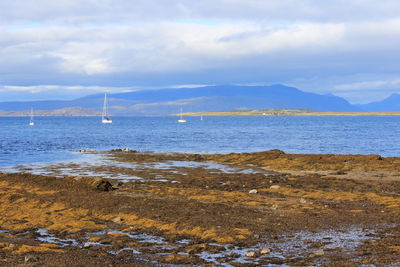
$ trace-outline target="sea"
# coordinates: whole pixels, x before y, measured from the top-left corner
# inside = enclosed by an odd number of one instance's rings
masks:
[[[392,116],[364,116],[360,117],[338,116],[327,117],[291,116],[264,116],[260,117],[205,117],[203,121],[198,117],[187,117],[187,123],[178,123],[176,117],[113,117],[113,124],[102,124],[99,117],[35,117],[35,126],[28,126],[29,118],[23,117],[0,117],[0,167],[13,166],[20,164],[27,164],[68,160],[79,157],[79,153],[73,153],[73,151],[84,149],[106,150],[124,148],[141,151],[202,153],[210,154],[217,153],[246,152],[255,152],[276,149],[280,149],[287,153],[326,154],[379,154],[383,156],[400,156],[400,117]]]

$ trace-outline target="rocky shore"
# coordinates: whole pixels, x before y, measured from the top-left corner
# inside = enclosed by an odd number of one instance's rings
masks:
[[[48,166],[42,175],[33,174],[32,169],[22,167],[18,173],[0,173],[0,265],[10,266],[145,266],[197,265],[250,266],[263,265],[316,266],[345,266],[376,265],[395,266],[400,263],[400,228],[398,223],[400,210],[400,158],[385,158],[375,155],[295,155],[276,150],[256,153],[239,153],[220,155],[146,153],[124,149],[100,153],[84,152],[104,157],[90,165],[68,163]]]

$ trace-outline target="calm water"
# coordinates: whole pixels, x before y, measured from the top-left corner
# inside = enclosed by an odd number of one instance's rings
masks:
[[[114,123],[109,125],[101,124],[99,118],[73,117],[36,117],[36,125],[32,127],[28,126],[29,119],[20,117],[16,118],[0,117],[0,166],[8,166],[17,164],[64,160],[78,156],[68,151],[80,149],[93,149],[102,150],[127,147],[131,149],[145,151],[165,151],[211,153],[246,152],[262,151],[272,149],[280,149],[288,153],[330,153],[353,154],[380,154],[384,156],[400,156],[400,117],[206,117],[204,121],[200,121],[198,117],[187,118],[188,122],[184,124],[177,123],[177,118],[169,117],[119,117],[113,117]]]

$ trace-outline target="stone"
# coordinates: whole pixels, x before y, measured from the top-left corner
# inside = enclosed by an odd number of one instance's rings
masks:
[[[274,185],[270,186],[270,189],[280,189],[280,186],[278,185]]]
[[[90,248],[91,246],[91,244],[89,243],[84,243],[83,246],[83,248]]]
[[[274,204],[274,206],[273,204],[270,208],[271,210],[275,210],[278,209],[278,206]]]
[[[129,148],[123,148],[122,151],[125,152],[129,152]]]
[[[303,204],[307,203],[307,201],[303,198],[301,198],[299,202]]]
[[[253,251],[250,251],[246,253],[246,257],[253,257],[257,254]]]
[[[97,182],[96,188],[97,190],[102,191],[108,192],[109,191],[113,189],[113,187],[111,183],[107,181],[103,180],[98,183]]]
[[[16,246],[16,244],[12,243],[11,243],[7,246],[10,248],[15,248]]]
[[[120,217],[115,217],[112,221],[115,223],[121,223],[122,222],[122,218]]]
[[[324,255],[324,250],[320,249],[313,252],[315,253],[312,253],[316,256],[320,256]]]
[[[264,255],[270,253],[271,250],[268,248],[263,248],[260,250],[260,254]]]
[[[38,261],[39,258],[37,256],[31,255],[26,255],[24,259],[25,263],[30,262]]]
[[[249,191],[249,194],[256,194],[259,192],[255,189],[253,189]]]

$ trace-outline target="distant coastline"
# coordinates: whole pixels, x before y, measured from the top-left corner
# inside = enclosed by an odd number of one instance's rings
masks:
[[[52,116],[81,116],[86,117],[97,116],[101,116],[101,112],[91,109],[87,108],[75,107],[69,107],[71,108],[66,108],[51,110],[34,110],[34,113],[35,117]],[[0,117],[25,117],[30,116],[30,110],[24,110],[22,111],[10,111],[6,112],[4,111],[0,111]]]
[[[199,112],[191,112],[183,113],[183,116],[400,116],[400,112],[360,112],[322,112],[306,110],[279,109],[269,109],[267,110],[247,110],[225,111]],[[180,114],[171,114],[171,116],[180,116]]]

